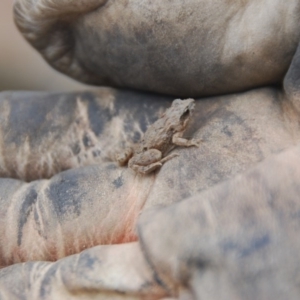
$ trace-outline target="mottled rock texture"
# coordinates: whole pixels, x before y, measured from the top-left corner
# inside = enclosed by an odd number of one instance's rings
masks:
[[[0,182],[0,255],[1,267],[0,294],[3,299],[77,299],[97,296],[108,299],[160,299],[167,297],[200,299],[203,295],[212,299],[230,299],[235,295],[238,299],[269,298],[289,290],[290,299],[298,299],[298,256],[300,242],[297,236],[299,205],[298,200],[299,166],[299,130],[298,113],[293,104],[297,95],[286,80],[286,91],[274,88],[264,88],[233,95],[197,99],[194,115],[185,136],[203,139],[200,148],[174,148],[180,155],[164,164],[161,170],[148,176],[139,175],[126,167],[119,167],[113,160],[115,152],[127,145],[138,141],[146,129],[172,102],[172,98],[143,93],[106,89],[91,92],[55,94],[40,92],[5,92],[0,94],[1,177]],[[139,213],[143,212],[136,231]]]
[[[79,80],[93,84],[132,88],[137,91],[103,88],[86,93],[0,92],[0,245],[0,299],[56,300],[75,299],[179,299],[240,300],[299,299],[300,204],[299,199],[300,167],[300,77],[299,20],[300,0],[190,1],[86,0],[17,0],[14,12],[16,23],[25,37],[54,68]],[[196,97],[196,108],[184,137],[202,140],[200,147],[173,149],[180,155],[164,164],[159,171],[143,177],[127,167],[121,167],[113,160],[119,151],[140,140],[149,125],[155,121],[172,102],[174,96]]]

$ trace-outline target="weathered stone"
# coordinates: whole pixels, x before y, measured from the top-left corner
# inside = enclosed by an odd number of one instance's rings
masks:
[[[300,0],[283,1],[279,0],[214,1],[202,0],[145,1],[135,0],[18,0],[15,4],[15,22],[25,37],[43,56],[54,68],[74,78],[91,84],[131,88],[185,97],[195,97],[236,92],[280,82],[289,66],[300,39],[299,22]]]

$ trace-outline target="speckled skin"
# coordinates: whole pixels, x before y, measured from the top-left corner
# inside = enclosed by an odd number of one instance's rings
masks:
[[[186,130],[192,116],[195,105],[195,99],[184,99],[186,100],[175,99],[172,103],[172,105],[159,117],[160,118],[148,127],[141,141],[127,150],[117,157],[119,164],[124,165],[128,160],[128,166],[136,172],[145,175],[150,173],[160,168],[167,161],[177,156],[177,153],[168,153],[176,146],[187,147],[198,146],[199,141],[192,139],[189,140],[182,137]]]

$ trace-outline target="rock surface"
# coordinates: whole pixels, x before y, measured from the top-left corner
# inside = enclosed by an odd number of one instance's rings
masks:
[[[24,36],[43,56],[54,68],[76,79],[90,84],[130,88],[184,97],[196,97],[236,92],[280,82],[289,66],[300,39],[299,21],[300,1],[262,0],[233,1],[213,0],[163,1],[159,0],[144,2],[137,0],[73,0],[71,6],[69,0],[18,0],[15,4],[15,22]]]

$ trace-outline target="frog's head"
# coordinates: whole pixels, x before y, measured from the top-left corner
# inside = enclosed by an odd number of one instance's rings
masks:
[[[192,111],[194,110],[195,104],[195,100],[190,98],[183,100],[177,99],[172,102],[172,107],[177,110],[176,111],[179,118],[179,122],[185,127],[187,124],[191,116]]]

